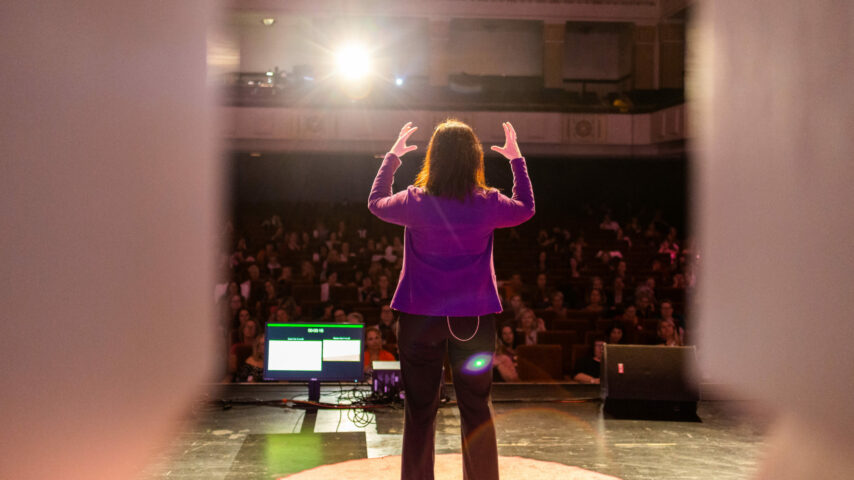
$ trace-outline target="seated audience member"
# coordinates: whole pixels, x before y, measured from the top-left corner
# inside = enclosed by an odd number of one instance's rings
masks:
[[[621,344],[624,337],[624,329],[623,325],[619,322],[615,322],[608,327],[605,332],[604,338],[608,344]]]
[[[623,343],[642,345],[647,345],[656,343],[656,336],[655,332],[647,331],[644,327],[644,321],[637,315],[637,311],[635,305],[628,305],[623,313],[618,317],[620,322],[623,326]]]
[[[514,337],[514,332],[511,326],[507,325],[503,325],[499,331],[496,344],[496,350],[493,357],[493,377],[495,381],[514,382],[519,381],[519,376],[516,367],[516,355],[513,347]]]
[[[369,275],[365,275],[361,278],[360,285],[357,289],[357,298],[359,303],[370,303],[370,297],[374,290],[372,279]]]
[[[337,264],[341,263],[341,255],[337,249],[333,248],[329,250],[329,251],[324,263],[327,268],[331,268]]]
[[[390,284],[389,276],[385,274],[380,274],[378,277],[377,286],[371,294],[368,301],[375,306],[379,306],[390,302],[394,293],[394,289]]]
[[[395,319],[394,313],[392,309],[389,305],[383,305],[380,310],[380,318],[377,327],[381,333],[382,343],[383,346],[396,346],[397,342],[397,331],[398,325]]]
[[[601,338],[594,341],[592,357],[590,357],[578,360],[573,378],[576,382],[591,384],[600,384],[601,363],[604,351],[605,339]]]
[[[355,261],[355,254],[351,251],[349,242],[342,242],[340,254],[339,263],[347,263],[352,264],[353,261]]]
[[[371,261],[369,265],[368,272],[368,276],[370,276],[375,284],[379,283],[378,282],[378,277],[382,274],[389,274],[385,270],[380,262],[376,261]]]
[[[603,230],[617,231],[620,227],[618,223],[614,220],[612,220],[610,214],[606,213],[600,225],[600,229]]]
[[[240,328],[251,318],[250,310],[244,307],[238,311],[238,321],[239,323],[237,327]]]
[[[657,315],[655,310],[655,306],[649,295],[644,293],[636,297],[635,301],[635,305],[637,316],[642,319],[647,319],[656,318]]]
[[[222,295],[221,294],[216,300],[224,302],[230,299],[236,295],[241,295],[240,285],[234,280],[228,282],[225,290]]]
[[[517,295],[521,297],[524,293],[525,287],[522,281],[521,274],[517,273],[513,273],[510,280],[503,283],[504,294],[504,298],[508,300]]]
[[[354,269],[356,270],[352,270],[352,276],[350,277],[350,281],[345,284],[348,286],[357,287],[357,295],[358,293],[358,287],[360,287],[362,283],[362,280],[365,276],[365,271],[358,269]],[[358,297],[357,300],[358,302]]]
[[[671,239],[670,233],[668,236],[660,245],[657,253],[666,254],[670,257],[671,264],[675,263],[677,258],[679,254],[679,247],[675,240],[675,232],[674,235],[674,239]]]
[[[277,283],[276,290],[282,298],[286,298],[291,295],[293,282],[293,268],[287,265],[282,267],[281,272],[276,281]]]
[[[633,216],[630,220],[625,229],[627,234],[635,236],[640,234],[642,230],[640,223],[637,216]]]
[[[617,277],[622,278],[625,282],[627,274],[627,262],[624,260],[620,260],[616,265],[614,269],[614,276]]]
[[[229,372],[236,372],[237,366],[237,349],[241,346],[253,346],[257,337],[261,332],[260,326],[256,320],[249,317],[240,329],[239,341],[231,345],[229,353]]]
[[[273,317],[274,323],[289,323],[290,319],[288,312],[288,310],[284,307],[277,308]]]
[[[598,250],[594,257],[599,260],[602,265],[606,266],[610,269],[615,268],[616,262],[618,262],[622,254],[618,251]],[[616,256],[617,253],[620,256]]]
[[[657,331],[660,343],[658,345],[667,346],[683,346],[683,339],[673,320],[660,320],[658,323],[658,327]]]
[[[325,270],[327,266],[327,260],[329,253],[329,249],[324,243],[319,245],[319,249],[312,254],[312,263],[321,270]]]
[[[330,301],[321,303],[319,311],[320,315],[317,321],[321,323],[329,323],[333,321],[333,317],[334,305]]]
[[[335,309],[333,313],[333,321],[336,323],[347,323],[347,316],[346,312],[342,309]]]
[[[326,278],[326,280],[320,286],[320,297],[321,301],[329,301],[333,286],[334,287],[338,287],[342,285],[338,280],[338,276],[337,272],[331,271]]]
[[[636,297],[643,295],[647,296],[652,304],[656,304],[655,289],[656,285],[656,281],[654,276],[648,277],[642,282],[637,285],[635,292]]]
[[[623,242],[623,245],[620,247],[631,248],[632,244],[631,238],[625,234],[622,228],[618,228],[615,232],[615,239],[619,242]]]
[[[264,358],[265,337],[263,334],[257,336],[253,343],[252,355],[246,358],[243,364],[237,368],[233,381],[236,382],[259,382],[263,381]]]
[[[285,255],[287,259],[292,259],[296,257],[302,249],[299,243],[298,236],[296,232],[290,232],[285,235],[285,242],[284,249]]]
[[[547,258],[547,251],[540,251],[538,255],[537,268],[537,273],[547,273],[549,270],[549,266]]]
[[[657,229],[654,221],[649,223],[647,227],[643,233],[643,237],[649,246],[657,246],[659,239],[661,236]]]
[[[382,342],[381,335],[378,328],[374,327],[369,327],[365,329],[365,338],[366,348],[364,354],[364,371],[367,373],[372,371],[372,365],[374,361],[394,361],[395,359],[394,355],[386,350],[382,349]]]
[[[232,344],[241,342],[239,337],[243,326],[251,317],[250,311],[246,307],[239,309],[238,316],[238,326],[231,331],[231,338],[230,343]]]
[[[309,252],[314,249],[316,243],[313,239],[310,233],[306,231],[302,231],[300,235],[300,244],[303,252]]]
[[[257,302],[261,301],[264,296],[264,283],[260,277],[260,271],[259,266],[253,263],[247,270],[249,277],[241,286],[241,293],[246,292],[243,296],[247,298],[248,304],[252,310],[255,308]]]
[[[584,266],[581,244],[576,243],[571,247],[572,253],[570,260],[570,274],[572,278],[577,278],[581,277],[581,272]]]
[[[600,288],[593,288],[590,292],[587,305],[584,308],[585,311],[597,312],[601,312],[605,309],[604,302],[604,296]]]
[[[302,311],[300,306],[298,305],[293,297],[289,297],[285,299],[281,307],[277,311],[277,320],[280,319],[278,311],[283,311],[287,321],[296,321],[300,320]]]
[[[236,245],[230,256],[229,261],[229,265],[232,267],[237,267],[242,264],[246,261],[245,259],[247,255],[246,240],[242,238],[238,240]]]
[[[280,270],[282,269],[282,265],[279,261],[278,254],[272,251],[268,256],[266,267],[269,274],[274,277],[279,274]]]
[[[246,308],[244,302],[244,298],[240,295],[232,295],[229,301],[227,314],[229,322],[229,328],[234,328],[239,326],[238,317],[239,311]]]
[[[276,284],[271,280],[266,280],[264,283],[264,293],[261,299],[262,309],[264,316],[265,319],[274,309],[280,306],[282,299],[277,293],[276,288]]]
[[[564,304],[564,295],[559,291],[555,291],[551,297],[551,304],[546,310],[555,312],[555,320],[563,320],[567,319],[567,315],[568,309]]]
[[[530,305],[535,309],[545,309],[550,305],[552,288],[547,285],[547,276],[543,273],[537,274],[536,286],[530,298]]]
[[[614,278],[612,294],[610,300],[610,308],[614,310],[624,309],[626,305],[630,303],[629,298],[625,290],[625,282],[624,278],[618,276]]]
[[[536,318],[534,311],[529,308],[523,308],[517,320],[517,331],[523,339],[525,345],[533,345],[537,344],[537,333],[546,330],[543,318]]]
[[[684,320],[680,315],[674,313],[673,301],[666,299],[661,301],[659,306],[660,318],[664,320],[669,320],[673,322],[679,330],[684,330],[685,327]]]
[[[346,316],[346,322],[344,323],[353,324],[364,324],[364,317],[361,313],[357,312],[352,312]]]
[[[525,305],[522,299],[521,295],[513,295],[509,300],[508,308],[513,314],[513,318],[518,318],[523,308],[525,308]]]
[[[502,324],[499,329],[498,335],[499,345],[503,351],[507,353],[512,357],[515,362],[516,358],[516,336],[513,327],[509,324]]]
[[[315,283],[316,277],[316,271],[313,264],[309,260],[304,260],[300,266],[300,275],[298,279],[298,283],[309,284]]]
[[[537,240],[538,246],[542,249],[548,249],[550,246],[551,248],[556,241],[555,237],[551,237],[546,229],[540,229],[538,233]]]
[[[330,250],[337,249],[338,247],[338,236],[337,232],[330,232],[329,235],[328,239],[324,242],[328,249]]]

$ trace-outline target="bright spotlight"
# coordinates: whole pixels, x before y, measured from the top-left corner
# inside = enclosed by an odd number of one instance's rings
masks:
[[[370,70],[371,60],[367,49],[359,45],[351,45],[342,48],[336,54],[336,66],[339,74],[352,79],[360,79],[366,76]]]
[[[396,77],[395,80],[395,85],[399,87],[403,86],[404,82],[404,79],[401,77]]]

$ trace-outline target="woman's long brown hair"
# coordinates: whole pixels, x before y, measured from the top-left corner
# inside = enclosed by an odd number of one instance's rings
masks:
[[[490,190],[485,181],[483,153],[480,141],[469,126],[455,119],[448,119],[437,126],[428,145],[427,152],[420,171],[417,176],[414,185],[422,188],[428,193],[435,196],[451,198],[463,201],[477,189],[485,191]]]

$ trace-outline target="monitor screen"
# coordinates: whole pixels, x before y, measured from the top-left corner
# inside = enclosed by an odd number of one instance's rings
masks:
[[[280,380],[309,381],[314,379],[322,381],[361,381],[363,377],[363,353],[364,325],[358,324],[267,324],[265,348],[264,378],[268,380]]]

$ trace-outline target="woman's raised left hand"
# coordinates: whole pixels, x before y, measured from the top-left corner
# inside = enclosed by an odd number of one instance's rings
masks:
[[[415,145],[406,146],[407,139],[419,128],[417,127],[412,127],[412,122],[408,122],[402,127],[397,140],[389,152],[397,156],[398,158],[409,152],[419,148]]]

